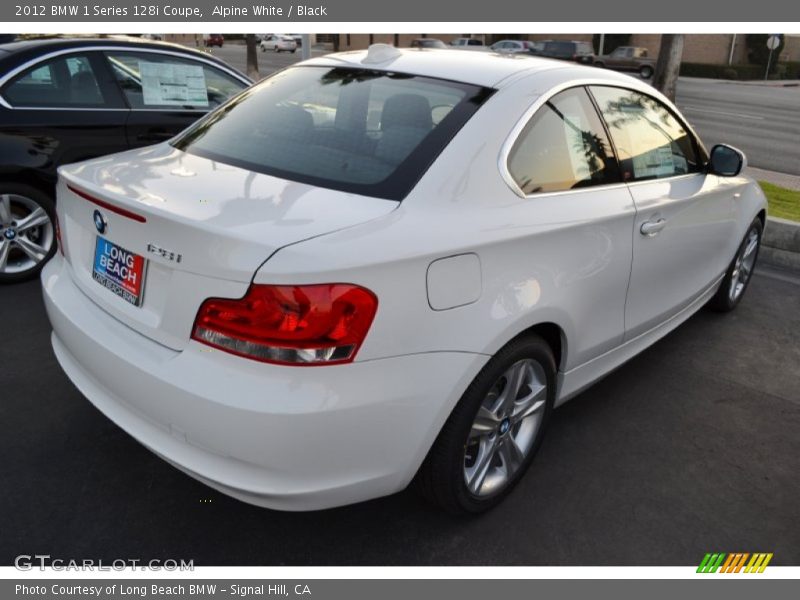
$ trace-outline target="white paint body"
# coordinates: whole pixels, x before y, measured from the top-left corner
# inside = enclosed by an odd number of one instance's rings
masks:
[[[320,509],[398,492],[411,481],[442,425],[469,384],[491,356],[521,332],[542,322],[558,326],[562,337],[557,404],[565,401],[679,325],[714,294],[750,223],[766,207],[761,189],[745,176],[726,178],[702,174],[523,197],[506,180],[500,159],[523,124],[550,95],[573,85],[612,84],[648,93],[671,105],[648,85],[621,74],[541,59],[454,51],[406,51],[386,65],[369,64],[373,68],[459,80],[498,89],[457,134],[402,203],[316,188],[187,155],[165,144],[61,168],[57,208],[67,260],[56,254],[41,277],[57,358],[76,386],[104,413],[151,450],[208,485],[251,503],[286,510]],[[376,317],[353,364],[310,368],[268,365],[232,355],[189,340],[194,318],[206,297],[243,297],[251,282],[278,284],[349,282],[369,288],[380,299]],[[91,281],[94,206],[67,190],[68,183],[148,217],[145,225],[108,213],[110,240],[149,259],[143,307],[134,307]],[[313,59],[311,64],[360,66],[364,52]],[[639,226],[657,213],[667,219],[667,226],[654,238],[639,235]],[[145,252],[148,241],[183,255],[177,265]]]

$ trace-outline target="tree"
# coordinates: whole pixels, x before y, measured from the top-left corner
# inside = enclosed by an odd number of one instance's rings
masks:
[[[246,46],[246,71],[248,76],[255,81],[260,80],[260,74],[259,74],[257,53],[258,47],[258,41],[255,34],[248,34],[245,36]]]
[[[663,34],[661,38],[661,45],[657,61],[653,78],[653,86],[660,91],[672,101],[674,101],[677,81],[679,73],[684,44],[684,34]]]

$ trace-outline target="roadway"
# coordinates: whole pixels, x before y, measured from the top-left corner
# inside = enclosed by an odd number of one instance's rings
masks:
[[[724,142],[742,149],[746,153],[750,166],[800,176],[800,86],[784,87],[703,79],[680,78],[677,92],[677,104],[709,149],[715,143]]]

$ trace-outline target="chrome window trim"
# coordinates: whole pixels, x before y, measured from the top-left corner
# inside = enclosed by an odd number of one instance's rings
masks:
[[[592,86],[614,87],[639,93],[652,97],[665,105],[693,137],[701,149],[706,150],[699,137],[693,129],[685,120],[675,105],[667,99],[658,95],[657,91],[645,84],[634,86],[626,85],[622,82],[597,78],[585,78],[561,83],[552,87],[538,97],[524,112],[510,131],[502,145],[498,158],[498,169],[507,186],[520,198],[527,199],[564,194],[581,193],[590,190],[601,190],[670,181],[705,174],[701,172],[676,175],[669,177],[629,182],[619,182],[586,187],[575,189],[525,194],[513,178],[508,166],[509,155],[515,143],[530,120],[541,107],[554,96],[568,89]],[[598,115],[601,120],[603,115]]]
[[[207,59],[176,51],[151,48],[140,48],[128,46],[116,46],[96,45],[62,49],[38,56],[14,68],[0,78],[0,90],[18,74],[40,63],[62,55],[99,51],[104,52],[112,51],[129,52],[139,52],[172,56],[200,62],[224,72],[249,87],[254,83],[229,68]],[[137,110],[161,112],[165,109],[100,108],[82,107],[37,107],[13,106],[0,93],[0,105],[11,110],[84,110],[122,111]],[[209,111],[191,109],[191,112],[205,113]],[[173,112],[190,112],[186,110],[181,110]]]

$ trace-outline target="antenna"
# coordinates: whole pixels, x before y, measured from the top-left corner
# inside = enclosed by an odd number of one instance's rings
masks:
[[[400,50],[389,44],[377,43],[369,46],[367,56],[362,60],[362,64],[372,64],[388,62],[397,58],[402,54]]]

